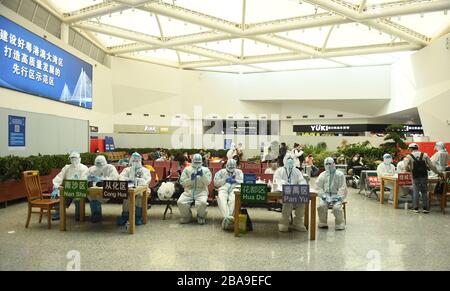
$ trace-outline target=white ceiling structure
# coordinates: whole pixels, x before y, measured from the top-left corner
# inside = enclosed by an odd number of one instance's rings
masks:
[[[86,33],[100,43],[108,54],[184,69],[207,70],[240,73],[251,73],[260,72],[390,64],[402,57],[428,45],[436,38],[450,31],[450,0],[254,0],[103,0],[34,0],[56,12],[62,20],[78,31]]]

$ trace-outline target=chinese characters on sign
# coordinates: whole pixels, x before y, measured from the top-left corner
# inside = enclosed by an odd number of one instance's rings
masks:
[[[87,196],[88,188],[87,181],[85,180],[64,180],[63,185],[64,193],[64,197],[73,198],[86,198]]]
[[[55,78],[61,77],[61,71],[64,65],[64,60],[60,57],[47,51],[43,48],[41,48],[29,41],[15,35],[5,29],[0,29],[0,40],[3,46],[3,51],[4,57],[14,60],[12,67],[10,69],[12,73],[49,86],[55,86]]]
[[[103,182],[103,198],[107,198],[108,199],[112,198],[117,199],[128,199],[128,182],[126,181],[122,181],[106,180],[104,181]]]
[[[283,203],[305,204],[309,203],[310,197],[309,185],[283,185]]]
[[[412,186],[412,182],[411,173],[399,173],[398,176],[398,185],[401,186]]]
[[[92,109],[92,65],[66,51],[60,47],[50,42],[46,39],[28,30],[0,14],[0,86],[9,89],[58,101],[77,106]]]
[[[380,182],[378,178],[378,176],[369,176],[367,177],[368,179],[368,185],[371,187],[378,187],[380,186]]]
[[[244,203],[266,203],[267,197],[267,184],[242,184],[241,187],[241,202]]]

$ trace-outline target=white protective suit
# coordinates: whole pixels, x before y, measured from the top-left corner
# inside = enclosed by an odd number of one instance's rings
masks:
[[[287,152],[283,160],[284,166],[277,169],[275,172],[273,179],[277,186],[277,191],[282,191],[282,185],[292,185],[307,184],[307,182],[304,178],[300,170],[298,170],[295,166],[294,156],[291,152]],[[278,226],[280,232],[285,232],[289,230],[289,220],[293,210],[295,207],[295,215],[292,226],[293,229],[299,231],[306,231],[306,227],[304,225],[304,220],[305,204],[283,203],[282,208],[282,216]]]
[[[334,161],[330,156],[324,160],[325,167],[325,171],[320,174],[316,182],[316,186],[318,191],[318,196],[320,199],[318,208],[319,224],[319,228],[328,228],[327,220],[328,214],[328,209],[331,208],[335,218],[335,226],[336,230],[345,230],[345,222],[343,212],[342,203],[345,199],[347,191],[347,187],[344,173],[336,170]]]
[[[214,184],[218,189],[218,206],[224,218],[222,222],[222,228],[225,230],[231,229],[233,225],[234,219],[233,215],[235,206],[235,191],[238,187],[243,181],[243,173],[240,169],[236,169],[237,165],[235,160],[232,159],[227,162],[226,168],[221,170],[217,172],[214,178]]]
[[[98,186],[102,187],[101,182],[104,180],[119,180],[119,175],[116,169],[113,165],[108,165],[105,156],[100,155],[95,158],[95,165],[89,168],[87,177],[88,181],[94,183],[92,184]],[[88,195],[90,201],[91,215],[91,221],[94,223],[101,221],[102,217],[102,210],[101,203],[105,203],[109,200],[101,197]]]
[[[237,148],[235,144],[233,143],[232,143],[229,150],[228,149],[226,156],[227,154],[227,159],[229,160],[233,159],[233,157],[237,155]]]
[[[178,200],[177,203],[180,213],[180,223],[190,223],[192,216],[191,205],[195,200],[195,205],[197,208],[197,222],[200,224],[205,224],[206,220],[207,210],[208,186],[211,182],[212,178],[212,174],[208,168],[202,166],[202,158],[200,154],[195,154],[193,158],[191,166],[185,168],[180,178],[180,184],[184,187],[184,191]]]
[[[142,158],[140,154],[135,152],[132,155],[130,159],[130,166],[126,168],[120,173],[119,180],[128,181],[132,182],[136,186],[147,186],[147,193],[150,193],[149,185],[151,181],[151,175],[150,171],[146,168],[142,166]],[[136,210],[136,214],[135,225],[142,225],[142,194],[138,194],[135,199]],[[121,225],[125,224],[128,219],[129,215],[129,200],[125,199],[123,202],[123,209],[122,216],[119,216],[117,223]]]
[[[104,180],[119,180],[119,174],[117,170],[113,165],[107,164],[106,158],[102,155],[98,155],[95,160],[95,165],[90,167],[88,170],[87,177],[88,181],[96,183],[100,182]],[[98,198],[100,197],[94,197],[88,196],[90,201],[97,200],[103,203],[107,202],[108,199]],[[101,182],[96,186],[102,187]]]
[[[431,157],[431,161],[436,168],[439,172],[445,172],[446,167],[448,166],[449,156],[449,155],[445,148],[445,143],[443,142],[437,142],[434,148],[438,151]]]
[[[72,152],[69,157],[72,163],[63,167],[63,168],[53,180],[53,188],[59,188],[62,184],[65,179],[71,180],[86,180],[87,177],[88,167],[82,164],[81,165],[81,161],[80,154],[75,152]],[[59,197],[59,192],[58,195]]]
[[[52,198],[54,199],[60,196],[59,188],[62,184],[64,180],[86,180],[87,176],[88,169],[86,165],[81,164],[81,160],[79,152],[72,152],[69,157],[71,164],[64,166],[58,174],[53,180],[53,187]],[[79,201],[77,198],[75,201],[75,219],[78,221],[80,218],[79,205]],[[59,220],[59,209],[57,206],[57,212],[53,216],[53,220]],[[71,204],[72,199],[67,199],[66,207]]]
[[[395,166],[392,164],[392,156],[386,153],[383,157],[383,163],[380,163],[377,168],[377,173],[379,181],[381,181],[381,177],[384,176],[393,176],[396,174],[396,170]],[[391,195],[387,198],[392,201],[394,185],[392,183],[385,184],[385,187],[389,189]]]

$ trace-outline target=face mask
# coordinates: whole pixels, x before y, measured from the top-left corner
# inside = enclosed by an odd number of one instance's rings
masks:
[[[294,165],[294,160],[292,159],[288,159],[287,162],[287,167],[290,169],[292,169]]]
[[[194,169],[198,169],[202,167],[202,164],[200,163],[193,163],[192,166]]]
[[[80,163],[80,159],[78,158],[72,157],[74,158],[69,159],[71,160],[71,164],[75,166],[79,165]]]
[[[131,166],[135,167],[136,168],[140,167],[141,165],[140,161],[133,160],[132,162],[131,160]]]
[[[392,163],[392,159],[385,159],[384,162],[384,164],[388,165]]]
[[[233,167],[227,167],[227,171],[230,173],[234,173],[235,172],[235,168]]]
[[[336,168],[334,164],[327,164],[326,166],[325,164],[325,169],[327,173],[329,173],[334,174],[336,170]]]

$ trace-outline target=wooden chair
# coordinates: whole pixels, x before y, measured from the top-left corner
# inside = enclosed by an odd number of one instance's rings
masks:
[[[32,213],[40,213],[39,223],[41,223],[43,214],[45,209],[47,214],[48,228],[51,229],[51,209],[59,204],[59,199],[44,199],[41,187],[39,175],[39,171],[23,171],[23,179],[25,187],[27,192],[28,208],[28,214],[25,228],[28,228]],[[33,208],[38,208],[41,210],[38,212],[33,212]]]

